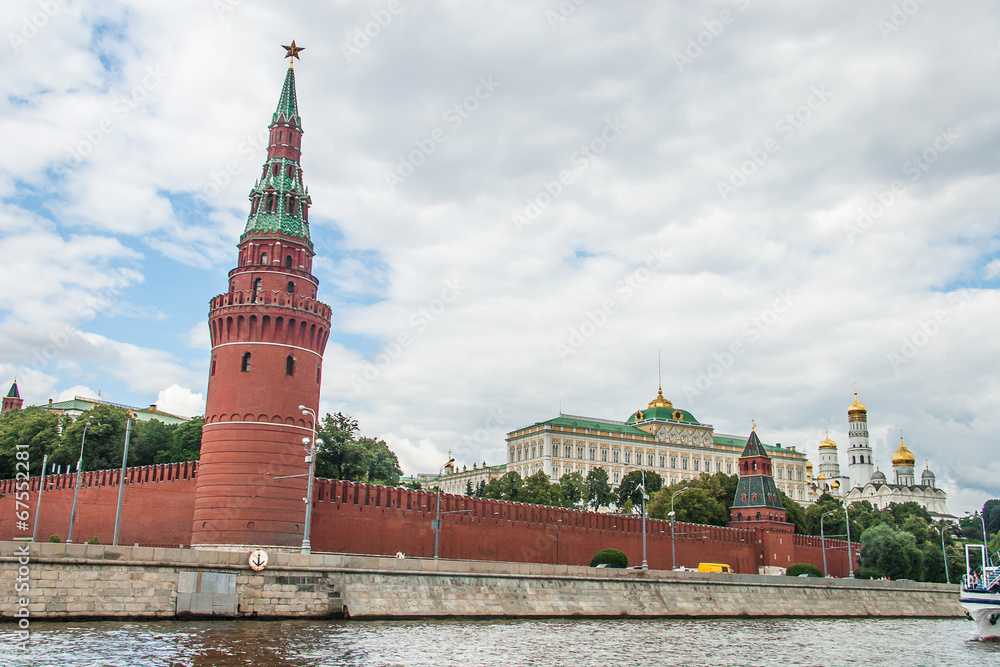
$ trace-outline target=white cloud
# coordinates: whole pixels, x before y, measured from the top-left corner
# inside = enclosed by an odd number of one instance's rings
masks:
[[[201,393],[195,393],[187,388],[174,384],[159,392],[157,396],[156,404],[159,410],[183,416],[192,416],[204,414],[205,406],[205,396]]]
[[[681,1],[623,7],[587,3],[553,29],[545,16],[552,3],[409,6],[349,62],[339,44],[370,19],[371,6],[309,2],[281,8],[244,2],[220,17],[209,2],[139,3],[63,10],[11,57],[0,98],[0,128],[10,144],[0,158],[0,283],[0,368],[14,369],[40,395],[69,384],[109,385],[128,402],[150,402],[164,387],[203,388],[205,332],[205,294],[192,294],[189,311],[156,302],[155,292],[195,266],[213,269],[222,292],[264,153],[254,140],[269,121],[284,74],[279,47],[291,34],[308,47],[296,72],[304,128],[303,167],[312,197],[320,297],[335,306],[334,333],[325,358],[322,408],[349,412],[367,433],[390,433],[409,472],[431,471],[455,444],[469,442],[466,463],[504,460],[503,432],[555,415],[561,398],[566,412],[622,419],[655,396],[657,350],[662,350],[665,394],[723,432],[745,434],[753,417],[767,438],[815,452],[823,424],[846,447],[846,407],[856,380],[880,439],[875,450],[886,469],[894,430],[903,427],[911,449],[949,483],[953,510],[969,509],[1000,489],[980,472],[998,464],[992,441],[1000,426],[1000,388],[985,361],[996,357],[1000,191],[995,186],[1000,93],[991,88],[997,18],[985,3],[928,4],[888,39],[876,27],[887,11],[883,5],[828,1],[790,12],[784,4],[751,4],[681,72],[674,58],[719,10]],[[105,117],[115,124],[61,182],[44,171],[86,140]],[[448,135],[393,192],[384,179],[439,127]],[[162,318],[148,336],[100,327],[111,314]],[[474,92],[481,76],[501,84],[455,125],[445,115]],[[625,125],[620,135],[581,166],[580,154],[615,117]],[[685,390],[709,374],[735,342],[744,350],[696,393]],[[14,31],[37,4],[20,0],[0,20]],[[568,356],[557,351],[596,318],[604,323]],[[445,280],[467,286],[447,308],[436,307]],[[518,234],[510,218],[534,202],[539,214]],[[502,411],[507,422],[476,440],[492,409]],[[723,200],[718,188],[742,168],[745,182]],[[772,322],[768,309],[787,290],[793,304]],[[645,274],[642,262],[659,247],[669,258]],[[354,383],[376,360],[382,368],[358,392]],[[830,95],[801,111],[816,87]],[[145,90],[143,82],[159,66],[165,75]],[[931,336],[925,330],[941,310],[946,316]],[[92,43],[94,21],[111,27]],[[135,102],[123,118],[113,104]],[[779,147],[760,158],[768,138]],[[97,298],[93,316],[79,308]],[[570,183],[552,185],[570,168]],[[947,53],[925,45],[951,43]]]

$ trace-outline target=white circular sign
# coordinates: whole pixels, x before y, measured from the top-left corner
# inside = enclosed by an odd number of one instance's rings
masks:
[[[263,549],[257,549],[250,552],[248,562],[251,569],[255,571],[260,571],[264,569],[268,562],[268,555]]]

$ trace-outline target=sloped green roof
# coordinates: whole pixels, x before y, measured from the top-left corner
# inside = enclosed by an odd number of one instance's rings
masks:
[[[11,398],[20,398],[18,389],[16,381],[12,385],[6,397]]]
[[[641,409],[630,415],[627,421],[628,424],[653,420],[660,420],[681,421],[696,424],[701,424],[689,411],[676,408],[658,407]]]
[[[291,122],[301,129],[301,120],[298,112],[294,73],[294,69],[290,66],[287,71],[286,76],[276,110],[272,118],[272,124],[281,120],[287,122]]]
[[[610,422],[572,416],[561,416],[556,418],[536,423],[531,426],[536,426],[549,425],[605,431],[630,435],[635,435],[651,437],[649,433],[640,429],[618,422]]]

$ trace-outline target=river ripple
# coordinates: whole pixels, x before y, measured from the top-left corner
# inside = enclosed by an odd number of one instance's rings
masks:
[[[406,621],[367,622],[349,621],[274,621],[33,623],[31,644],[26,652],[12,646],[14,625],[0,625],[0,665],[35,667],[202,667],[271,666],[390,667],[415,665],[441,667],[544,666],[572,667],[706,665],[761,666],[810,665],[878,665],[883,666],[1000,665],[1000,642],[976,642],[973,623],[963,620],[864,619],[774,620],[723,619],[719,620],[616,620],[574,619],[566,620]]]

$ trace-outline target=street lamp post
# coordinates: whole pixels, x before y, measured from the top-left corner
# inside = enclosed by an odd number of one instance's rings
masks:
[[[944,523],[943,519],[939,524],[939,527],[941,535],[941,543],[943,556],[944,566],[946,577],[946,583],[950,584],[950,575],[948,566],[947,555],[945,547],[944,530]]]
[[[852,550],[852,545],[850,533],[850,525],[847,500],[844,507],[845,513],[845,520],[847,528],[847,546],[848,560],[849,578],[853,579],[854,577],[853,557]]]
[[[125,477],[127,466],[127,461],[133,417],[130,413],[126,423],[126,431],[123,452],[123,457],[122,466],[119,478],[119,490],[117,504],[113,541],[113,545],[118,546],[118,541],[125,481]]]
[[[78,461],[74,487],[74,494],[71,512],[70,524],[67,539],[67,543],[72,543],[73,530],[75,519],[75,513],[80,482],[85,442],[87,431],[91,423],[92,417],[89,417],[84,427],[82,436],[80,454]]]
[[[307,458],[309,466],[306,497],[304,499],[306,506],[304,533],[301,549],[302,554],[311,554],[310,531],[313,487],[317,449],[318,442],[316,437],[317,415],[315,411],[301,404],[299,408],[303,415],[312,417],[312,438],[303,438],[303,445],[309,446]]]
[[[439,470],[437,489],[436,512],[436,518],[432,525],[435,531],[435,542],[434,559],[438,561],[439,553],[439,540],[441,525],[440,499],[441,491],[441,478],[443,475],[443,469],[454,461],[454,459],[450,457],[446,464],[443,464]]]
[[[823,574],[825,578],[827,575],[827,562],[825,548],[824,520],[826,516],[833,514],[836,511],[834,510],[827,512],[821,516],[821,547],[823,559]]]
[[[642,477],[642,526],[643,552],[642,569],[648,570],[647,553],[646,512],[646,502],[648,498],[645,485],[644,469],[640,469]]]
[[[671,509],[669,514],[671,521],[671,537],[672,559],[672,569],[676,569],[675,537],[675,520],[674,501],[676,496],[688,490],[693,487],[686,487],[674,493],[671,497]]]
[[[964,513],[970,517],[968,518],[972,518],[977,515],[980,519],[983,531],[983,541],[984,547],[987,546],[987,533],[985,525],[984,518],[982,513],[978,513],[974,514],[971,512],[967,511]]]

